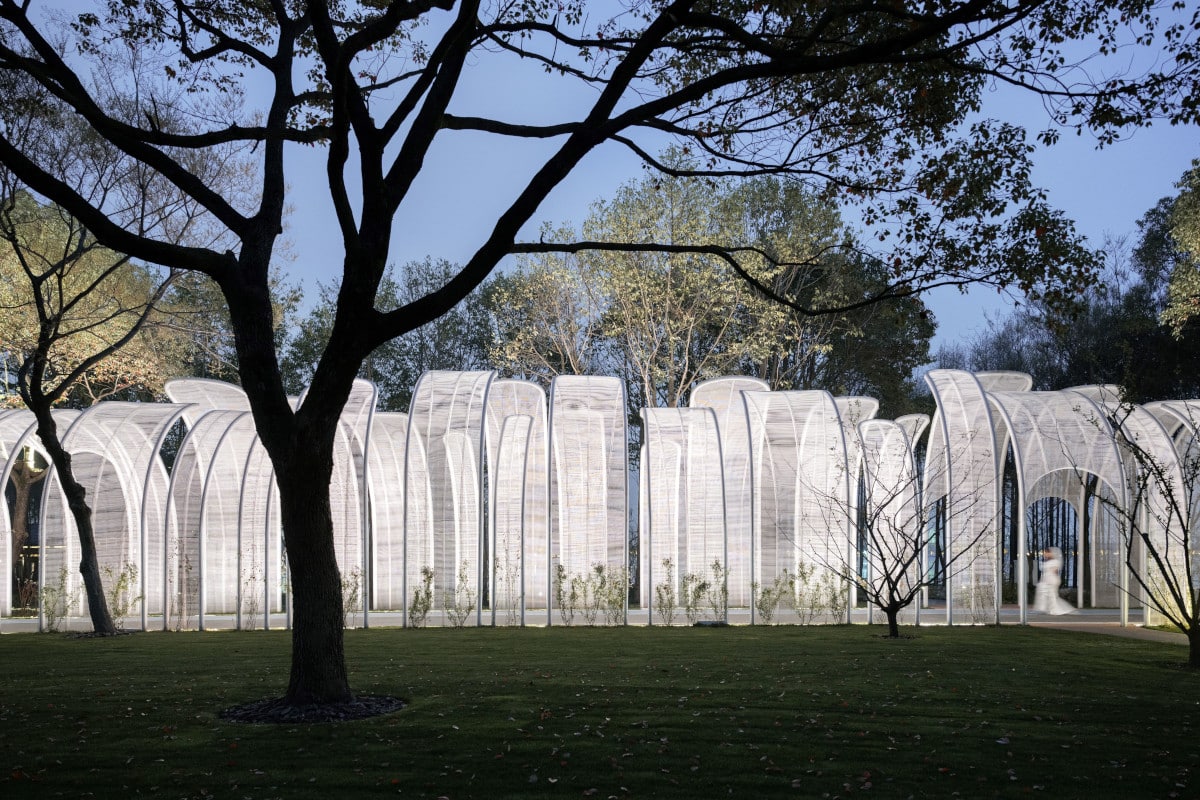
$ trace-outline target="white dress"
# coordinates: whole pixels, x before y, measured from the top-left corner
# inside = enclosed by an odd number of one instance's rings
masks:
[[[1034,609],[1037,611],[1057,615],[1071,613],[1076,610],[1073,606],[1061,598],[1059,594],[1061,576],[1062,558],[1057,556],[1051,556],[1043,565],[1040,578],[1036,588]]]

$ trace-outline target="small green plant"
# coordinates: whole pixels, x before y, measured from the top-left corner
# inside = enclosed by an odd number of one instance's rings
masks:
[[[708,581],[702,576],[694,573],[686,573],[682,579],[681,592],[685,615],[689,625],[694,625],[701,619],[709,587]]]
[[[728,608],[728,583],[729,571],[721,564],[720,560],[714,560],[710,567],[712,575],[707,594],[708,604],[714,620],[721,621],[727,620]]]
[[[588,627],[595,625],[601,610],[601,601],[599,597],[605,578],[603,564],[594,564],[591,572],[581,575],[572,576],[572,584],[581,599],[581,612]]]
[[[824,571],[819,578],[816,589],[821,605],[822,610],[827,616],[829,621],[834,623],[845,622],[849,598],[849,588],[847,584],[832,572]]]
[[[554,601],[564,625],[570,626],[576,613],[580,598],[580,582],[577,576],[569,578],[565,566],[560,563],[555,565],[554,586]]]
[[[53,584],[47,583],[42,589],[42,608],[45,630],[49,632],[57,632],[61,622],[73,612],[78,605],[78,597],[67,588],[69,573],[64,566],[59,573],[57,582]]]
[[[762,623],[771,624],[778,609],[785,600],[789,600],[794,603],[795,598],[796,576],[785,569],[780,574],[776,575],[770,587],[761,587],[756,581],[752,586],[755,608]]]
[[[116,627],[122,628],[126,619],[132,611],[135,605],[143,599],[143,595],[134,593],[137,587],[138,569],[134,563],[126,563],[119,571],[115,571],[111,566],[104,566],[102,570],[107,588],[106,596],[111,616]]]
[[[663,559],[661,563],[665,573],[665,579],[656,585],[654,591],[654,609],[663,625],[671,625],[678,609],[674,577],[674,565],[670,558]]]
[[[965,611],[966,619],[972,624],[976,625],[987,624],[995,620],[995,588],[992,582],[979,582],[967,587],[958,588],[955,593],[956,606]]]
[[[363,580],[363,572],[361,567],[356,566],[341,576],[341,585],[344,619],[345,627],[354,627],[355,619],[362,610]]]
[[[408,623],[415,628],[421,628],[425,623],[432,607],[433,593],[432,586],[435,574],[432,568],[428,566],[422,566],[420,570],[421,580],[421,585],[414,589],[413,598],[408,610]]]
[[[243,581],[242,592],[242,619],[240,625],[242,630],[254,630],[257,626],[258,619],[261,608],[261,594],[262,588],[256,565],[252,563],[251,567]]]
[[[583,575],[571,575],[569,582],[569,597],[583,616],[587,625],[595,626],[602,616],[606,624],[620,624],[623,615],[625,594],[628,588],[626,570],[609,570],[605,564],[597,562],[593,564],[591,570]]]
[[[460,564],[454,589],[445,593],[445,612],[454,627],[462,628],[475,608],[476,594],[470,583],[469,566],[468,561],[464,561]]]
[[[627,568],[611,571],[607,582],[602,589],[602,607],[604,611],[606,624],[615,625],[622,623],[625,609],[625,602],[628,595],[629,585]]]
[[[818,621],[824,610],[824,597],[821,592],[819,579],[814,582],[815,568],[803,561],[798,561],[796,571],[794,604],[798,624],[808,625]]]

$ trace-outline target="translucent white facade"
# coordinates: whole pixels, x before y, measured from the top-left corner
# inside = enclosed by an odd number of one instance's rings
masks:
[[[682,597],[685,588],[699,581],[708,582],[714,591],[725,591],[717,583],[724,584],[729,556],[720,440],[715,412],[708,408],[656,408],[643,410],[644,442],[641,461],[640,548],[640,601],[653,624],[655,594],[669,591],[674,598]]]
[[[822,391],[793,391],[789,392],[742,392],[749,423],[753,502],[751,552],[752,574],[761,591],[768,591],[784,582],[807,574],[810,586],[834,579],[840,565],[853,562],[853,509],[848,448],[838,405],[832,396]]]
[[[753,504],[749,425],[742,391],[767,391],[770,387],[762,380],[743,377],[723,377],[704,382],[696,386],[689,399],[689,407],[712,409],[715,415],[720,442],[725,495],[726,525],[728,545],[727,568],[728,601],[730,606],[749,608],[752,602],[751,545]]]
[[[624,385],[616,378],[593,376],[556,376],[550,391],[550,465],[549,474],[550,528],[549,555],[551,617],[556,609],[564,619],[575,604],[596,605],[603,601],[587,596],[600,580],[621,582],[620,617],[624,619],[628,582],[628,445]]]
[[[549,555],[548,452],[547,400],[544,390],[532,381],[498,380],[491,384],[486,411],[486,436],[490,499],[490,575],[492,620],[494,624],[525,623],[527,613],[548,614],[550,591]]]
[[[863,506],[860,510],[865,530],[860,542],[865,570],[864,578],[879,596],[888,597],[888,579],[894,581],[894,591],[901,596],[906,596],[920,588],[922,560],[912,532],[920,530],[921,516],[919,483],[909,431],[922,427],[918,424],[903,425],[898,421],[869,419],[858,423],[857,430],[862,458]],[[899,620],[906,623],[916,620],[920,604],[913,604],[903,611]]]
[[[375,412],[375,387],[356,381],[336,434],[331,494],[334,534],[348,624],[612,624],[632,620],[657,624],[668,616],[659,599],[684,607],[687,593],[705,609],[686,618],[834,623],[852,617],[859,586],[879,587],[885,575],[929,589],[922,618],[958,624],[994,622],[1004,604],[1027,620],[1029,589],[1039,578],[1032,550],[1046,542],[1036,509],[1057,502],[1071,544],[1063,547],[1077,606],[1144,606],[1145,592],[1167,592],[1197,557],[1188,526],[1200,523],[1200,496],[1189,497],[1180,516],[1169,498],[1200,489],[1187,467],[1200,453],[1200,400],[1122,405],[1113,387],[1096,386],[1035,393],[1024,373],[933,370],[926,378],[937,404],[935,414],[879,420],[876,400],[814,391],[773,392],[758,379],[730,376],[698,384],[687,407],[642,409],[640,442],[631,438],[623,383],[607,376],[558,376],[547,391],[531,381],[497,380],[492,372],[429,372],[419,380],[408,413]],[[186,378],[168,383],[169,404],[104,402],[86,411],[54,411],[61,435],[93,508],[97,547],[111,586],[125,573],[126,626],[169,628],[259,628],[289,624],[288,577],[274,473],[240,388],[216,381]],[[36,552],[37,599],[58,595],[79,618],[86,614],[77,568],[78,540],[59,482],[51,473],[38,490],[30,546],[14,553],[10,475],[21,459],[45,460],[28,411],[0,411],[0,479],[10,490],[0,497],[0,567],[13,576],[14,559]],[[1167,557],[1156,560],[1137,547],[1132,555],[1148,585],[1130,584],[1124,544],[1131,524]],[[0,622],[42,611],[24,607],[29,582],[0,595]],[[1165,482],[1146,487],[1146,466],[1124,442],[1133,441],[1161,467]],[[637,451],[637,519],[630,517],[630,455]],[[926,549],[898,574],[889,566],[917,543]],[[921,470],[916,454],[927,436]]]
[[[432,609],[440,611],[452,610],[479,621],[482,592],[484,531],[483,498],[484,412],[494,372],[425,372],[415,389],[408,417],[405,488],[406,576],[405,601],[410,603],[415,590],[425,585],[422,571],[432,571]]]

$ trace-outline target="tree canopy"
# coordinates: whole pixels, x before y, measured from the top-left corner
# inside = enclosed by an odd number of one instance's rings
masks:
[[[517,270],[497,278],[484,295],[496,321],[492,360],[501,369],[523,377],[545,378],[564,373],[623,375],[632,413],[645,406],[681,406],[697,382],[728,374],[755,375],[778,389],[825,388],[838,393],[873,393],[903,411],[913,370],[927,361],[933,323],[920,299],[909,297],[853,308],[859,300],[886,288],[886,269],[864,255],[832,203],[774,177],[740,179],[685,176],[652,176],[625,184],[610,201],[598,201],[578,234],[568,226],[546,230],[545,238],[593,240],[598,247],[573,254],[543,253],[525,257]],[[804,315],[756,290],[717,255],[693,247],[740,253],[741,266],[772,291],[808,305],[849,308],[837,314]],[[627,250],[628,242],[644,243],[646,250]]]
[[[1035,301],[989,323],[987,329],[961,353],[944,352],[938,355],[944,367],[958,361],[960,366],[977,370],[1013,369],[1031,374],[1039,390],[1086,384],[1119,384],[1131,402],[1195,397],[1200,391],[1200,322],[1190,310],[1188,283],[1196,276],[1196,260],[1189,248],[1186,229],[1190,184],[1197,171],[1193,167],[1178,184],[1179,194],[1162,198],[1138,220],[1134,237],[1112,238],[1104,247],[1106,263],[1098,282],[1081,295],[1068,311]]]

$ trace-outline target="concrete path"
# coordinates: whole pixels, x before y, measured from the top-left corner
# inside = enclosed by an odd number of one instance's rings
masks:
[[[1185,634],[1149,629],[1131,623],[1124,627],[1115,621],[1088,621],[1071,619],[1073,614],[1051,620],[1030,620],[1029,626],[1071,631],[1112,635],[1184,646],[1188,643]]]

